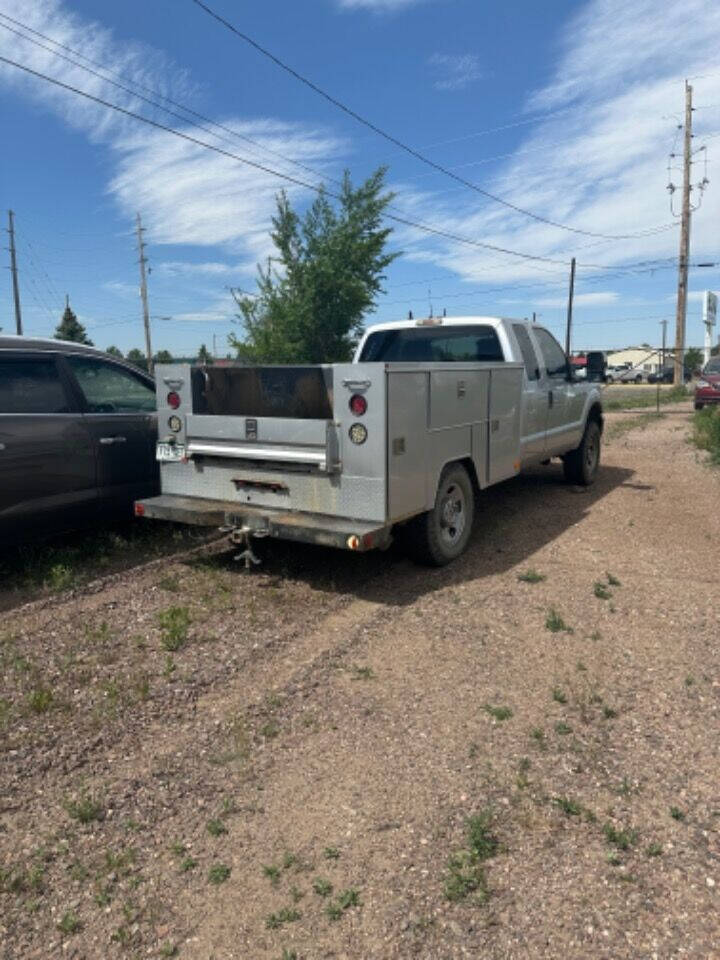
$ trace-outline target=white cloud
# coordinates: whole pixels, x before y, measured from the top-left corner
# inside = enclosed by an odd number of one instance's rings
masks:
[[[603,306],[614,304],[619,300],[619,294],[615,291],[599,291],[595,292],[575,294],[573,301],[575,306],[582,306],[586,307]],[[567,295],[564,297],[553,297],[534,299],[533,302],[540,307],[566,307],[568,300]]]
[[[531,109],[567,107],[563,115],[538,123],[491,179],[461,169],[460,174],[514,204],[546,218],[597,234],[634,234],[658,225],[677,224],[669,210],[666,165],[677,121],[670,116],[684,106],[683,76],[708,75],[696,83],[696,105],[720,102],[720,76],[711,57],[720,44],[720,5],[704,0],[659,4],[645,0],[591,0],[565,28],[553,78],[528,99]],[[442,266],[474,284],[531,280],[566,287],[569,258],[577,255],[579,280],[590,283],[602,271],[589,265],[613,267],[624,263],[677,257],[679,233],[675,226],[641,238],[610,240],[570,233],[514,212],[438,175],[430,178],[422,190],[409,181],[392,184],[408,215],[477,241],[561,262],[531,261],[454,242],[428,238],[408,227],[397,231],[396,239],[412,259]],[[716,225],[720,217],[720,189],[711,183],[692,222],[692,257],[714,259]],[[717,130],[717,112],[699,110],[694,116],[695,146],[702,145],[702,134]],[[699,180],[704,172],[698,162],[692,179]]]
[[[478,56],[474,54],[447,54],[435,53],[428,59],[428,63],[433,69],[437,77],[433,85],[437,90],[450,91],[462,89],[481,78],[482,74],[480,69]]]
[[[393,12],[427,1],[425,0],[338,0],[339,6],[343,9],[366,9],[378,12]]]
[[[163,261],[155,265],[155,273],[164,276],[219,276],[232,275],[237,273],[237,267],[228,263],[220,262]]]
[[[149,127],[9,67],[0,64],[0,81],[45,106],[92,140],[110,147],[116,170],[108,188],[128,220],[141,210],[149,243],[218,246],[243,261],[240,268],[245,274],[270,251],[269,221],[275,210],[275,195],[284,184],[277,176]],[[188,126],[99,77],[95,76],[0,28],[0,53],[97,96],[155,119],[230,152],[308,183],[320,183],[326,170],[345,150],[340,139],[304,124],[264,119],[218,118],[227,130],[213,134]],[[60,0],[0,0],[0,12],[16,19],[134,81],[157,91],[171,90],[174,101],[191,103],[194,91],[185,74],[158,51],[136,43],[119,43],[110,31],[69,11]],[[312,197],[312,189],[290,185],[288,191],[294,199]],[[299,169],[283,156],[315,167],[320,173]]]

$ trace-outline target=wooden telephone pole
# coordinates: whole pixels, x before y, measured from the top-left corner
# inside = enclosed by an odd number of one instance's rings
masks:
[[[688,277],[691,209],[690,205],[692,150],[692,87],[686,80],[685,91],[684,156],[683,171],[683,188],[677,300],[674,369],[674,385],[684,384],[684,359]]]
[[[23,333],[18,278],[16,258],[15,238],[14,229],[14,214],[12,210],[8,210],[9,223],[8,231],[10,247],[9,245],[11,265],[10,268],[12,276],[16,329],[17,335],[21,336]]]
[[[143,310],[143,315],[148,373],[153,374],[153,362],[150,333],[149,311],[147,293],[146,266],[147,261],[144,252],[145,245],[143,239],[143,233],[144,229],[141,224],[140,214],[137,212],[136,219],[137,239],[139,256],[140,274],[140,293]]]

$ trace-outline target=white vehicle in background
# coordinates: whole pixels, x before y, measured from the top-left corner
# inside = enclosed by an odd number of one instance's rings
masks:
[[[616,366],[607,367],[606,378],[606,383],[610,384],[615,383],[628,383],[641,384],[647,381],[647,372],[639,367],[634,367],[630,362]]]

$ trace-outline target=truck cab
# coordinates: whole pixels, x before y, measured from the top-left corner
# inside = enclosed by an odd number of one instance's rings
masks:
[[[488,317],[431,318],[384,323],[368,328],[357,347],[353,362],[420,363],[455,362],[522,363],[524,368],[520,417],[520,463],[524,467],[563,455],[581,442],[587,417],[592,408],[602,428],[601,397],[599,385],[575,378],[564,351],[554,336],[543,327],[523,319]]]

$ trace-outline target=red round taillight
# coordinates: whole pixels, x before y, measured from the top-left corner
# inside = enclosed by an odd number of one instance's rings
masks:
[[[167,402],[169,406],[173,409],[178,409],[181,403],[181,399],[178,393],[174,391],[170,391],[167,396]]]
[[[367,410],[367,400],[363,395],[355,394],[350,399],[349,404],[351,412],[356,416],[361,416],[365,414]]]

